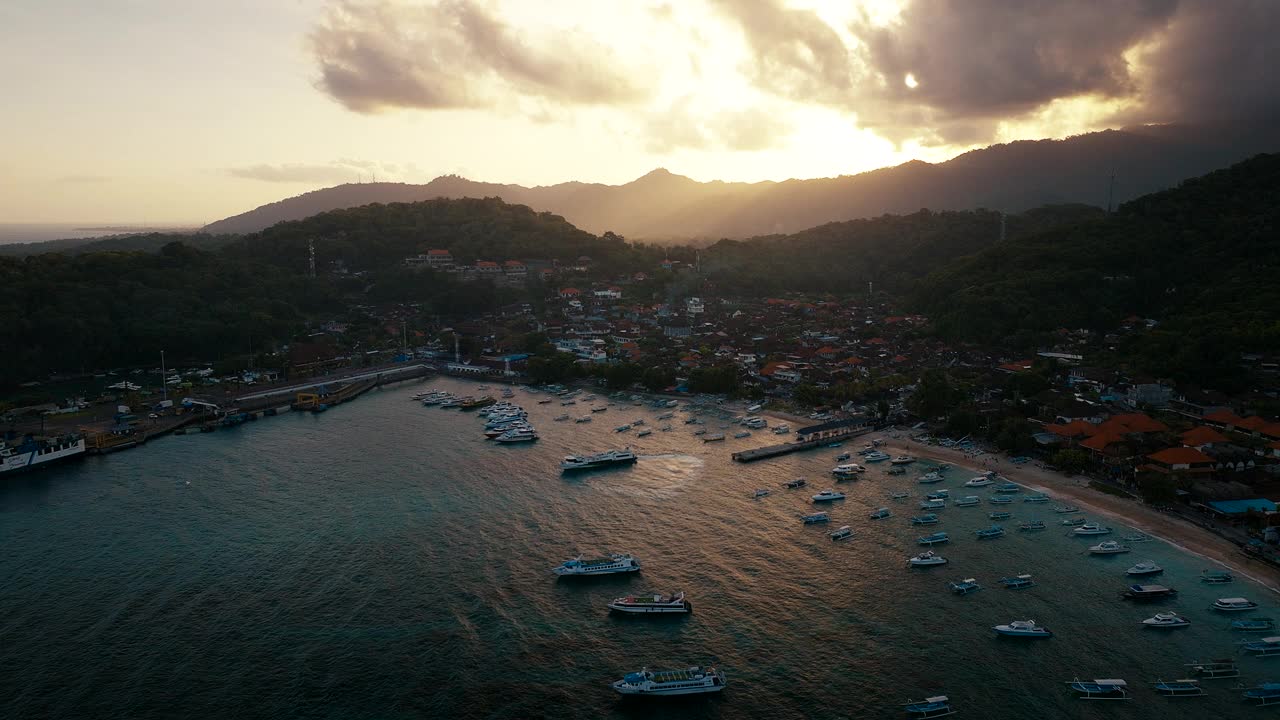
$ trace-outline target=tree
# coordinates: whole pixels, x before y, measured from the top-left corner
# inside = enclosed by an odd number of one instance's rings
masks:
[[[886,399],[882,398],[877,401],[876,410],[877,417],[882,420],[887,418],[891,409],[889,403]]]
[[[1049,459],[1050,464],[1069,474],[1076,474],[1082,472],[1088,467],[1090,460],[1089,456],[1083,451],[1076,449],[1064,449],[1056,452]]]
[[[958,393],[952,387],[948,376],[945,371],[938,369],[928,369],[924,373],[908,403],[909,408],[916,414],[925,418],[933,418],[947,413],[956,404]]]

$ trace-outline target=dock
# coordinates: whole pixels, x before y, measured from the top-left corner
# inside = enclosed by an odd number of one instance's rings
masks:
[[[862,435],[874,431],[873,427],[862,427],[836,435],[829,435],[813,439],[767,446],[736,452],[731,456],[734,461],[742,463],[747,463],[781,456],[800,451],[824,447],[836,442]]]

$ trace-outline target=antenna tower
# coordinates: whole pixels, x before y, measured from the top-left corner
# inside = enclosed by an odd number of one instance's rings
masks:
[[[314,239],[309,239],[308,243],[309,257],[309,276],[314,279],[316,276],[316,261],[315,254]]]

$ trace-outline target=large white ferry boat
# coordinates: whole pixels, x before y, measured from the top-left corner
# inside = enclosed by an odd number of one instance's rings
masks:
[[[666,613],[689,613],[692,609],[691,604],[686,600],[683,591],[670,595],[653,594],[649,595],[629,596],[614,599],[608,605],[609,609],[617,612],[637,614]]]
[[[83,455],[86,451],[85,439],[78,436],[68,436],[52,439],[35,439],[29,436],[15,445],[0,440],[0,476],[6,476],[11,473],[38,468],[53,462]]]
[[[565,457],[560,466],[562,470],[567,471],[582,470],[622,464],[633,464],[637,462],[637,455],[629,449],[623,450],[612,450],[597,454],[584,456],[572,455]]]
[[[646,668],[638,672],[628,673],[623,679],[613,683],[613,688],[618,692],[625,695],[682,695],[718,692],[723,690],[726,682],[724,673],[712,667],[693,666],[685,669],[669,670],[650,670]]]
[[[557,576],[573,576],[600,575],[633,572],[640,571],[640,562],[628,554],[613,553],[606,557],[584,560],[581,556],[564,562],[552,570]]]

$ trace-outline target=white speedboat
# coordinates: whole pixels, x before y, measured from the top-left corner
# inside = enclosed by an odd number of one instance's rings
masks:
[[[1245,598],[1220,598],[1216,600],[1211,607],[1216,610],[1227,612],[1238,612],[1252,610],[1257,608],[1258,604]]]
[[[1152,628],[1175,628],[1188,627],[1191,623],[1189,620],[1171,612],[1165,613],[1158,613],[1154,616],[1143,620],[1142,623],[1145,627]]]
[[[890,460],[891,456],[878,450],[866,454],[863,457],[866,462],[880,462]]]
[[[835,466],[831,471],[832,475],[839,479],[853,478],[866,471],[864,467],[855,463],[848,463]]]
[[[1044,638],[1052,637],[1053,633],[1048,628],[1039,625],[1033,620],[1015,620],[1005,624],[993,626],[994,631],[1001,635],[1013,637]]]
[[[993,482],[988,476],[976,476],[963,484],[967,487],[984,487],[993,484]]]
[[[1163,572],[1163,568],[1150,560],[1145,560],[1134,565],[1127,570],[1126,574],[1132,576],[1141,576],[1158,574]]]
[[[638,672],[629,673],[622,679],[611,684],[614,690],[623,695],[656,696],[688,695],[718,692],[724,690],[726,679],[724,673],[711,667],[705,668],[696,666],[680,670],[650,670],[646,668]]]
[[[812,500],[815,502],[825,502],[845,499],[846,495],[829,489],[828,490],[824,490],[812,496]]]
[[[847,525],[845,525],[831,532],[830,535],[831,540],[835,541],[847,539],[852,537],[853,531],[851,527]]]
[[[941,482],[946,478],[937,472],[928,472],[917,479],[920,484],[931,484]]]
[[[953,504],[956,507],[965,507],[980,505],[980,498],[977,496],[965,496],[955,500]]]
[[[1111,528],[1099,525],[1095,523],[1088,522],[1073,529],[1073,534],[1078,536],[1101,535],[1109,534],[1113,531]]]
[[[566,456],[561,463],[560,468],[565,471],[570,471],[591,469],[616,465],[628,465],[636,463],[638,459],[635,453],[629,449],[622,450],[612,450],[596,454],[584,456],[574,455]]]
[[[510,430],[494,438],[495,442],[502,443],[520,443],[536,441],[539,437],[535,430],[530,427]]]
[[[1130,547],[1122,545],[1115,541],[1105,541],[1089,548],[1090,554],[1101,555],[1106,555],[1124,553],[1130,552]]]
[[[890,460],[891,465],[904,465],[916,462],[916,458],[912,456],[903,455],[894,457]],[[866,457],[870,458],[870,454]]]
[[[945,508],[947,502],[943,499],[926,499],[919,504],[920,509],[929,510],[940,510]]]
[[[683,592],[667,595],[660,594],[628,596],[614,599],[606,606],[611,610],[624,613],[637,614],[678,614],[689,613],[692,609]]]
[[[636,572],[641,568],[639,561],[628,554],[613,553],[608,556],[584,560],[581,556],[565,561],[559,566],[552,569],[555,574],[561,576],[586,576]]]
[[[926,551],[915,556],[909,559],[909,565],[918,567],[923,566],[932,566],[946,564],[947,560],[941,556],[931,551]]]

